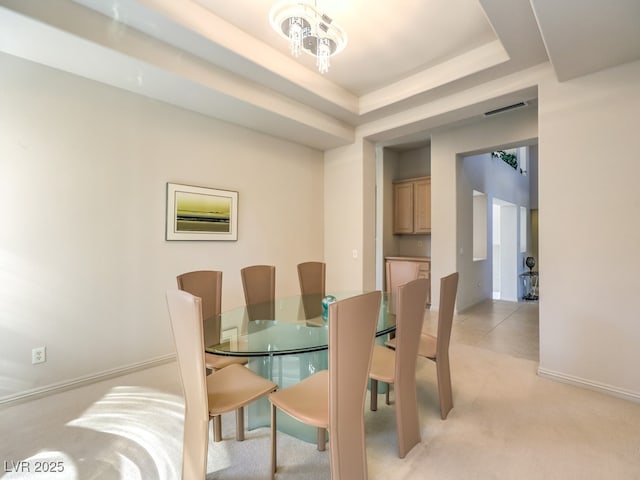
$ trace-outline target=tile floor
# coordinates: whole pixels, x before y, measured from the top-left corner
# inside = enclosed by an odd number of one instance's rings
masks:
[[[482,348],[509,355],[538,362],[539,358],[539,332],[538,323],[539,313],[538,302],[510,302],[498,300],[487,300],[455,315],[452,331],[452,343],[461,343]],[[433,332],[437,331],[437,312],[428,311],[425,317],[425,331]]]

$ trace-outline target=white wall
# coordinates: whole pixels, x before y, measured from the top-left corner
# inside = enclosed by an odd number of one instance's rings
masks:
[[[432,134],[431,166],[432,188],[432,240],[431,247],[432,269],[432,279],[438,279],[454,271],[459,271],[460,275],[457,309],[461,310],[476,302],[478,297],[478,292],[490,291],[491,285],[486,285],[486,274],[474,270],[472,239],[472,188],[464,176],[459,174],[462,168],[463,157],[483,151],[490,151],[499,146],[520,145],[534,142],[537,135],[537,113],[535,109],[529,108],[506,113],[482,120],[476,123],[454,128],[444,128]],[[439,283],[432,280],[432,296],[433,308],[437,308],[439,300]],[[459,183],[467,184],[463,189]]]
[[[518,301],[518,265],[523,264],[517,260],[519,256],[518,251],[519,244],[518,239],[518,216],[519,210],[516,205],[509,203],[502,203],[500,212],[501,222],[501,226],[500,230],[501,236],[500,241],[501,257],[500,266],[501,270],[500,275],[500,291],[501,299],[514,302]]]
[[[548,65],[535,69],[535,75],[523,77],[522,82],[533,80],[539,85],[539,136],[538,117],[533,110],[521,110],[494,117],[478,124],[442,129],[433,132],[431,154],[432,200],[438,206],[432,210],[432,276],[437,279],[458,268],[458,242],[456,180],[461,156],[494,149],[539,141],[539,202],[540,218],[539,239],[541,272],[540,285],[540,373],[640,400],[640,375],[636,372],[640,359],[640,326],[637,301],[640,234],[640,223],[636,221],[640,207],[640,197],[637,192],[640,164],[637,160],[637,114],[640,110],[640,61],[559,84]],[[397,128],[403,123],[418,122],[420,114],[429,115],[425,112],[414,111],[359,128],[359,135],[374,136]],[[362,159],[355,146],[350,155],[341,156],[348,175],[357,175]],[[357,211],[348,208],[347,213],[355,217],[340,219],[345,226],[361,221]],[[495,95],[495,90],[475,89],[470,96]],[[438,303],[439,284],[432,282],[432,299]],[[356,177],[340,183],[358,187]],[[338,207],[339,201],[328,200],[327,205]],[[350,232],[347,242],[358,236]]]
[[[640,311],[638,303],[640,260],[640,235],[638,182],[640,178],[640,162],[638,158],[638,113],[640,109],[640,63],[638,61],[559,84],[552,76],[540,84],[539,202],[540,216],[540,263],[545,265],[540,278],[540,373],[640,398]]]
[[[163,293],[175,285],[175,275],[193,269],[218,269],[223,271],[223,309],[243,304],[239,269],[258,262],[277,265],[277,295],[298,293],[297,262],[324,259],[323,161],[321,152],[270,137],[6,55],[0,57],[0,197],[3,206],[0,242],[0,400],[166,356],[174,352]],[[168,181],[239,191],[239,240],[235,242],[165,242],[165,186]],[[31,348],[45,344],[47,348],[47,363],[31,366]]]
[[[487,194],[487,225],[493,225],[493,201],[497,199],[519,206],[529,207],[529,194],[530,176],[524,176],[501,160],[488,153],[463,157],[458,176],[458,208],[459,242],[465,254],[458,257],[458,267],[460,272],[465,272],[466,281],[461,280],[457,298],[458,309],[463,310],[481,301],[492,297],[492,271],[493,249],[489,247],[487,260],[476,261],[472,260],[473,244],[473,189]],[[511,220],[516,222],[517,236],[517,243],[511,246],[515,264],[501,266],[509,271],[508,279],[509,293],[505,289],[503,298],[515,301],[522,296],[519,287],[520,283],[517,275],[525,270],[522,259],[527,255],[520,253],[519,244],[519,208]],[[488,246],[493,244],[492,228],[488,228]]]
[[[637,113],[640,109],[640,62],[634,62],[560,84],[551,69],[539,70],[539,136],[537,118],[523,110],[495,117],[482,123],[455,128],[444,128],[433,133],[431,155],[432,198],[437,207],[432,210],[432,272],[435,279],[458,268],[460,239],[467,236],[458,231],[456,185],[460,156],[539,138],[538,187],[539,224],[540,306],[540,374],[603,390],[629,398],[640,399],[640,378],[636,367],[640,362],[640,324],[636,298],[639,284],[636,273],[640,268],[640,223],[636,221],[640,207],[640,197],[637,192],[640,164],[637,160]],[[438,301],[438,284],[432,285],[434,303]],[[465,281],[466,272],[461,272],[461,282]]]

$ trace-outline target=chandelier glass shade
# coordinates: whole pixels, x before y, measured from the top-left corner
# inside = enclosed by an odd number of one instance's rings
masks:
[[[330,57],[342,51],[347,43],[347,36],[343,29],[333,22],[331,18],[319,11],[316,4],[300,0],[296,1],[287,0],[277,3],[270,11],[270,22],[275,31],[289,42],[290,51],[293,56],[298,57],[303,52],[312,56],[316,57],[316,65],[321,73],[326,73],[330,65]]]

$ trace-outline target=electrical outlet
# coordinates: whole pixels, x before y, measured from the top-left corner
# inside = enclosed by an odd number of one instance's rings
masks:
[[[46,362],[46,347],[44,346],[40,346],[42,347],[37,347],[32,349],[32,364],[37,364]]]

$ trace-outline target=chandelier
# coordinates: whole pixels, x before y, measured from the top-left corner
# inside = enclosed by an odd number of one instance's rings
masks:
[[[291,54],[297,58],[302,51],[316,58],[316,65],[321,73],[326,73],[330,65],[330,57],[340,52],[347,44],[347,34],[325,14],[320,12],[317,7],[317,2],[285,0],[274,5],[270,13],[270,22],[275,31],[289,41]]]

